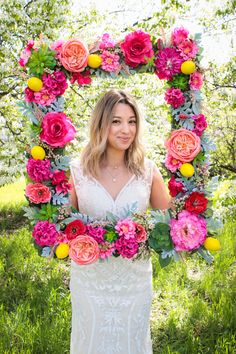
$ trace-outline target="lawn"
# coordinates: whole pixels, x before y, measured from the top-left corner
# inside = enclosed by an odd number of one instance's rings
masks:
[[[71,316],[69,286],[69,262],[50,261],[39,257],[32,244],[30,229],[23,217],[21,207],[25,202],[23,191],[25,182],[21,181],[14,184],[0,188],[1,233],[0,244],[2,255],[0,263],[0,353],[29,353],[56,354],[69,353],[70,327]],[[236,353],[236,260],[236,243],[235,239],[236,221],[227,220],[219,237],[223,249],[215,255],[214,265],[208,266],[197,254],[180,262],[172,264],[164,269],[160,269],[157,260],[153,255],[153,279],[154,293],[151,322],[151,326],[154,354],[179,354]]]

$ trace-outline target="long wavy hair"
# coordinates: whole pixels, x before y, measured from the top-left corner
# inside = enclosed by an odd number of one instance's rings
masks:
[[[140,141],[140,129],[141,117],[136,103],[133,97],[125,91],[112,89],[100,98],[95,107],[92,114],[92,118],[90,124],[90,138],[89,142],[81,153],[81,160],[83,168],[83,173],[86,175],[96,177],[98,176],[99,168],[101,163],[104,159],[106,154],[107,141],[110,127],[112,122],[114,109],[118,103],[123,103],[129,105],[134,111],[136,118],[136,126],[137,128],[134,140],[130,146],[125,152],[125,164],[130,172],[136,175],[142,175],[144,168],[144,151]]]

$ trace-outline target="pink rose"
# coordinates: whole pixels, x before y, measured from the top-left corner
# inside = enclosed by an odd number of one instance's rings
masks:
[[[76,131],[69,117],[67,117],[64,113],[60,112],[48,112],[44,117],[42,124],[42,131],[40,135],[40,139],[45,142],[49,145],[53,147],[63,147],[70,141],[74,139]]]
[[[125,63],[131,67],[135,68],[136,67],[140,64],[146,64],[148,59],[148,58],[152,58],[154,54],[151,40],[150,35],[142,31],[143,30],[139,30],[129,34],[125,37],[124,41],[121,45],[121,48],[124,54],[125,58]]]
[[[74,39],[68,41],[63,44],[60,52],[60,56],[59,59],[64,67],[66,69],[71,72],[81,72],[87,65],[88,58],[89,52],[87,46],[79,40]]]
[[[194,133],[188,130],[184,129],[178,129],[180,130],[176,130],[172,131],[170,138],[165,142],[165,146],[167,147],[168,153],[169,154],[178,160],[179,160],[183,162],[189,162],[193,160],[198,154],[200,152],[201,148],[200,138]]]
[[[139,243],[144,242],[147,240],[147,233],[145,229],[141,224],[137,223],[135,223],[136,229],[136,233],[135,237],[137,242]]]
[[[51,193],[48,187],[40,183],[37,183],[33,184],[31,183],[26,186],[25,194],[29,199],[31,203],[33,203],[37,204],[50,202],[51,197]]]
[[[99,248],[98,244],[95,239],[87,235],[81,235],[74,239],[70,242],[70,247],[69,254],[70,258],[78,264],[80,265],[84,265],[93,263],[97,261],[99,257]]]

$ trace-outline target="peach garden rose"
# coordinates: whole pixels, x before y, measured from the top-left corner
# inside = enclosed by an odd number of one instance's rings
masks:
[[[170,138],[165,142],[168,152],[169,155],[178,160],[184,162],[189,162],[193,160],[198,154],[201,150],[201,143],[200,139],[194,132],[184,129],[177,129],[179,130],[174,130],[171,134]]]
[[[79,40],[75,39],[74,39],[67,41],[63,44],[60,52],[60,56],[59,58],[64,68],[71,72],[81,72],[87,65],[89,52],[87,47],[84,43]]]
[[[70,246],[69,255],[71,259],[75,262],[80,265],[85,265],[93,263],[97,261],[99,257],[99,248],[98,244],[96,240],[90,236],[86,235],[81,235],[79,236],[78,236],[70,242]]]

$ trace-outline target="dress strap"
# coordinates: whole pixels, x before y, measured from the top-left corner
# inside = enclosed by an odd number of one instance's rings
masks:
[[[152,160],[145,158],[144,164],[145,168],[145,174],[144,178],[146,183],[147,183],[150,188],[152,184],[154,170],[155,166],[155,164]]]

